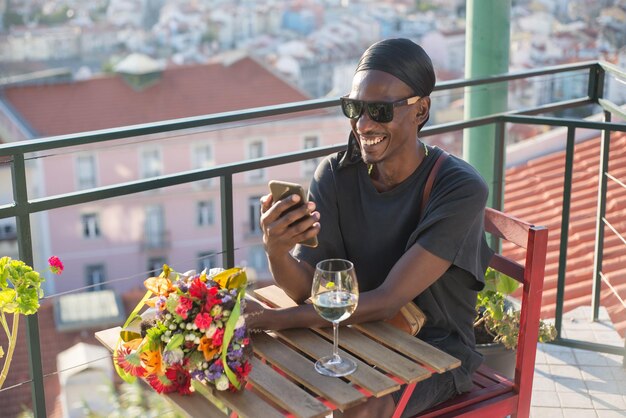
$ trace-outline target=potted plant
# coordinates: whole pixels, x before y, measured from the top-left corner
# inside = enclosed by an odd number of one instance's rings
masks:
[[[485,288],[478,294],[476,306],[477,316],[474,325],[477,350],[483,354],[486,365],[512,379],[515,371],[515,358],[520,326],[520,313],[519,304],[509,298],[510,294],[514,292],[519,286],[519,282],[512,278],[489,267],[485,274]],[[556,336],[555,326],[540,319],[538,341],[545,342],[553,340]]]
[[[0,346],[0,359],[4,359],[0,375],[0,389],[7,378],[14,351],[16,347],[20,315],[31,315],[37,312],[40,305],[39,300],[43,295],[41,285],[44,280],[40,274],[20,260],[14,260],[9,257],[0,257],[0,323],[7,337],[8,345],[5,352],[4,347]],[[51,256],[48,261],[50,270],[55,274],[61,274],[64,264],[55,256]],[[11,325],[9,328],[9,318],[11,318]]]

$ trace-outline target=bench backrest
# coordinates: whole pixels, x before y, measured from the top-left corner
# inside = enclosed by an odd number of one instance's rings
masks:
[[[500,254],[495,254],[490,264],[491,267],[516,279],[523,285],[521,303],[520,331],[519,335],[514,383],[519,395],[518,416],[528,416],[530,409],[530,405],[539,326],[548,234],[547,228],[540,226],[534,226],[509,215],[487,207],[485,214],[485,230],[490,233],[502,239],[513,243],[526,250],[524,266]]]

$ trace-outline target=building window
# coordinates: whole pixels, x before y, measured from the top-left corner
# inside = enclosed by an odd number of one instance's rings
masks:
[[[319,158],[314,158],[312,159],[305,160],[302,162],[303,166],[303,176],[306,178],[312,178],[319,163]],[[305,149],[310,149],[315,148],[319,146],[319,140],[318,136],[304,136],[303,147]]]
[[[255,159],[260,158],[264,156],[264,145],[262,140],[252,140],[247,145],[247,159]],[[248,179],[252,181],[264,179],[264,169],[260,169],[248,171]]]
[[[86,283],[88,287],[87,291],[97,291],[104,290],[105,274],[103,265],[91,265],[86,267]]]
[[[207,143],[197,144],[192,147],[192,169],[205,169],[214,166],[214,162],[213,155],[212,145]],[[210,187],[212,179],[208,179],[206,180],[198,181],[194,183],[195,186],[203,188]]]
[[[93,155],[81,155],[76,158],[75,168],[76,170],[77,188],[80,190],[95,188],[97,185],[96,175],[95,156]]]
[[[148,259],[147,268],[148,274],[155,276],[159,275],[162,272],[164,263],[165,264],[167,264],[167,260],[163,257],[154,257]]]
[[[144,178],[156,177],[161,175],[163,171],[163,167],[160,149],[156,148],[146,148],[141,151],[141,177]]]
[[[82,220],[82,224],[83,236],[85,238],[91,239],[99,237],[101,234],[99,223],[99,218],[97,214],[84,214],[81,216]]]
[[[199,273],[206,269],[208,273],[208,271],[212,268],[218,267],[217,256],[216,252],[212,251],[211,252],[199,253],[198,256],[198,268],[197,272]]]
[[[13,220],[9,219],[0,219],[0,241],[5,240],[15,240],[17,236],[16,226]]]
[[[262,245],[256,245],[249,248],[248,257],[248,265],[255,270],[257,274],[261,274],[269,272],[268,263],[265,250]]]
[[[197,226],[208,226],[214,224],[214,204],[212,200],[207,201],[201,201],[197,202]]]
[[[261,234],[260,221],[260,211],[261,205],[260,200],[260,196],[255,196],[253,197],[249,197],[248,203],[249,209],[249,232],[256,235]]]
[[[150,205],[145,208],[145,226],[144,230],[145,234],[145,243],[147,248],[162,248],[165,243],[165,224],[163,208],[161,205]]]

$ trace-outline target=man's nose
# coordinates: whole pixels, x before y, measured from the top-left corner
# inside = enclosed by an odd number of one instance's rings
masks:
[[[376,123],[371,119],[369,114],[366,108],[364,108],[362,113],[355,123],[356,128],[358,132],[364,133],[372,130]]]

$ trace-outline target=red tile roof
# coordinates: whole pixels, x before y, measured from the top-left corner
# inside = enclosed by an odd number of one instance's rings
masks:
[[[38,86],[23,86],[11,87],[4,90],[5,97],[11,104],[40,136],[58,135],[194,116],[297,101],[306,100],[307,96],[282,80],[252,58],[245,57],[227,66],[221,63],[165,68],[159,81],[141,91],[136,91],[119,75],[109,76],[76,82]]]
[[[546,318],[555,317],[556,286],[558,270],[565,163],[565,152],[562,151],[531,160],[525,164],[506,170],[505,211],[529,222],[549,227],[549,240],[542,306],[542,316]],[[575,145],[568,246],[564,310],[567,311],[579,306],[591,306],[594,251],[600,146],[600,139],[596,138]],[[621,302],[626,299],[626,244],[608,228],[605,228],[603,272],[620,297],[614,294],[604,282],[601,288],[601,305],[606,307],[617,330],[623,337],[626,331],[626,308]],[[622,236],[626,236],[626,189],[609,179],[606,212],[606,218]],[[626,133],[613,133],[611,141],[611,149],[608,172],[623,182],[626,178]],[[514,256],[518,252],[509,246],[503,249]]]

